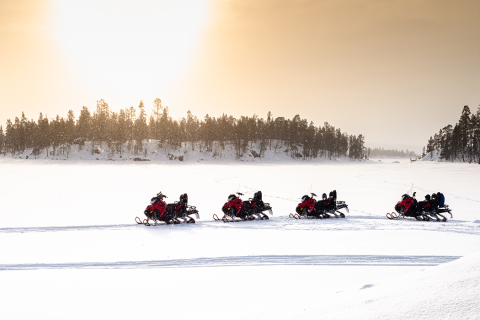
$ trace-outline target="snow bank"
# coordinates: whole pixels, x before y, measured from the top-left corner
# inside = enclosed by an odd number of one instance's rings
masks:
[[[336,161],[350,162],[350,158],[330,155],[328,151],[320,151],[317,158],[303,158],[301,145],[297,150],[292,150],[281,141],[274,140],[261,148],[260,143],[249,143],[244,152],[237,151],[233,145],[228,143],[223,147],[217,142],[213,142],[210,148],[200,144],[182,143],[181,147],[174,148],[169,145],[160,146],[156,140],[145,140],[140,151],[135,152],[133,145],[124,144],[121,149],[117,146],[109,146],[105,143],[93,143],[89,141],[82,146],[77,145],[58,147],[54,152],[51,148],[47,151],[43,150],[38,154],[34,154],[31,148],[14,155],[7,154],[6,158],[35,160],[33,159],[54,160],[82,160],[127,162],[136,161],[150,161],[156,163],[166,163],[179,162],[198,163],[207,162],[220,163],[243,162],[298,162],[306,160],[315,162]]]
[[[342,303],[332,310],[313,309],[309,312],[300,314],[295,319],[310,319],[314,318],[331,319],[401,319],[480,319],[480,251],[449,263],[444,264],[411,274],[407,276],[392,279],[382,284],[366,284],[360,288],[343,294],[339,294],[337,298]]]
[[[420,160],[422,161],[439,161],[441,156],[441,150],[434,150],[430,152],[425,156],[425,157]]]

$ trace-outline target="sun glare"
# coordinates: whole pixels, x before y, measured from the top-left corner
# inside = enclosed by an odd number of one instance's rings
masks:
[[[56,27],[56,38],[68,54],[68,60],[72,62],[76,70],[82,72],[86,81],[97,90],[102,90],[102,94],[115,94],[122,96],[128,92],[138,96],[154,90],[164,90],[177,77],[183,73],[191,60],[202,29],[206,24],[208,17],[208,0],[119,1],[111,0],[72,0],[68,1],[56,0],[54,4],[56,13],[55,23]]]

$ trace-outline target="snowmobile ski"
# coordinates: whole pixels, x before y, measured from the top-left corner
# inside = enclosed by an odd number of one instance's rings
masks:
[[[242,219],[236,219],[233,217],[225,215],[221,218],[218,217],[216,213],[215,215],[214,213],[213,218],[216,221],[221,221],[225,223],[236,222],[250,221],[257,220],[269,220],[269,218],[267,215],[261,216],[259,217],[261,218],[255,218],[254,216],[250,215],[251,216],[246,216]]]

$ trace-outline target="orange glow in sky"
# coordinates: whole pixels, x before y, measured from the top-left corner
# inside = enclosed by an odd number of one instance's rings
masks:
[[[169,0],[157,1],[75,0],[66,1],[54,0],[55,20],[54,28],[56,39],[67,55],[70,63],[74,65],[75,72],[82,75],[85,82],[90,87],[102,89],[101,96],[122,97],[129,93],[135,96],[150,96],[152,91],[162,88],[163,92],[187,70],[193,59],[195,46],[208,18],[208,0]]]

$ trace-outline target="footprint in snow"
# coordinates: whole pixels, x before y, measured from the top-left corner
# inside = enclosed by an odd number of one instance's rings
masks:
[[[368,284],[364,285],[364,286],[360,288],[360,290],[369,288],[373,287],[373,284]]]

